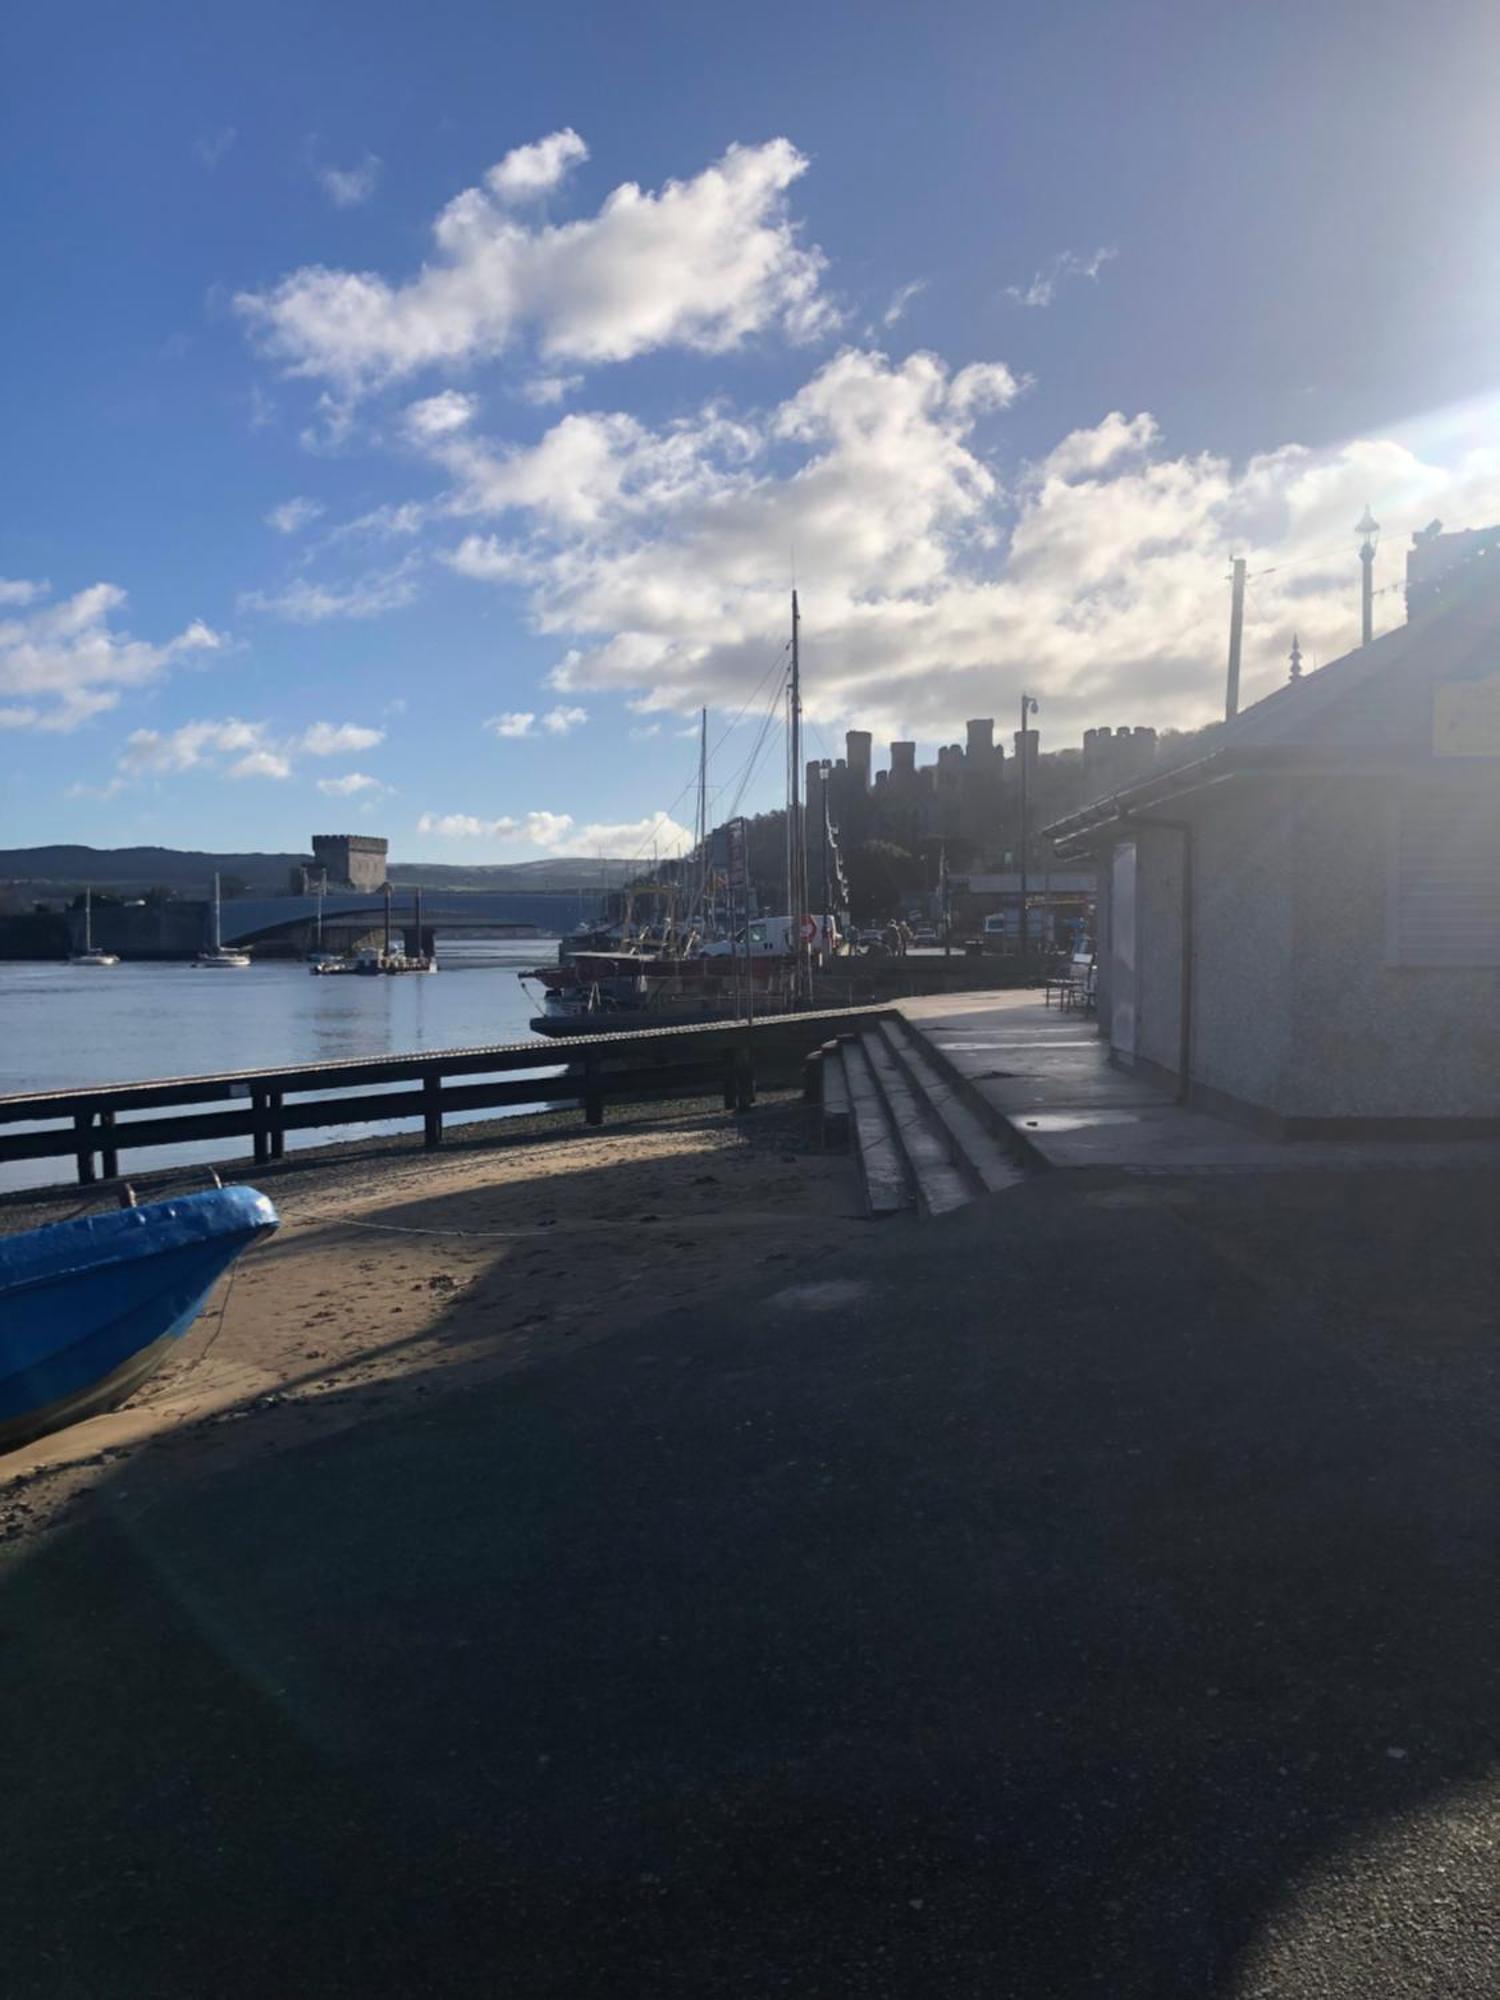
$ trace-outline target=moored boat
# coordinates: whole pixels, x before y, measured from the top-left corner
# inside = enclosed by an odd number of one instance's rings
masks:
[[[69,963],[76,966],[103,968],[116,967],[120,962],[118,956],[95,946],[93,940],[91,914],[91,888],[86,888],[84,909],[85,927],[83,952],[70,955]]]
[[[247,969],[252,963],[249,953],[223,946],[222,934],[220,878],[217,872],[214,877],[213,914],[213,944],[199,953],[192,962],[197,969]]]
[[[275,1208],[267,1197],[250,1187],[229,1187],[93,1215],[0,1238],[0,1452],[114,1406],[133,1392],[166,1358],[200,1312],[215,1283],[244,1249],[279,1226]]]

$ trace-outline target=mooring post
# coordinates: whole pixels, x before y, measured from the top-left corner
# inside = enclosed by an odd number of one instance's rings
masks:
[[[604,1117],[604,1093],[598,1058],[591,1052],[584,1057],[584,1078],[585,1088],[584,1099],[586,1123],[591,1126],[602,1125]]]
[[[821,1083],[822,1053],[820,1049],[809,1052],[805,1057],[803,1065],[803,1103],[810,1105],[816,1105],[821,1099]]]
[[[96,1178],[93,1147],[90,1141],[92,1114],[86,1111],[75,1113],[74,1127],[78,1142],[77,1161],[77,1175],[80,1184],[92,1184]]]
[[[441,1086],[441,1075],[437,1072],[430,1072],[423,1077],[424,1146],[430,1150],[441,1145],[443,1133]]]
[[[99,1123],[104,1135],[108,1135],[105,1139],[102,1154],[102,1170],[105,1178],[112,1179],[118,1176],[118,1153],[113,1141],[113,1135],[115,1124],[115,1112],[111,1109],[104,1109],[99,1115]]]

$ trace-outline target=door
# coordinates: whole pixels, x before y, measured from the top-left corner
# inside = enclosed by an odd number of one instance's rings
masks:
[[[1133,1066],[1136,1044],[1137,952],[1137,851],[1135,841],[1123,841],[1115,847],[1112,860],[1110,924],[1110,1038],[1112,1055]]]

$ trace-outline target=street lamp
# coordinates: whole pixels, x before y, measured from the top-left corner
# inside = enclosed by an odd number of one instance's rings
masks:
[[[1038,704],[1035,698],[1023,693],[1021,700],[1021,723],[1018,747],[1020,766],[1020,884],[1019,945],[1023,969],[1029,948],[1027,851],[1028,847],[1028,716],[1038,713]]]
[[[1363,538],[1359,553],[1362,569],[1362,645],[1367,646],[1371,643],[1373,632],[1373,565],[1379,533],[1379,524],[1374,518],[1368,505],[1354,531]]]

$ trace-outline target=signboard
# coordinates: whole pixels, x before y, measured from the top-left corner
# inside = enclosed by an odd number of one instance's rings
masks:
[[[1500,673],[1485,679],[1440,683],[1434,687],[1433,710],[1433,751],[1437,757],[1477,757],[1500,758]]]

